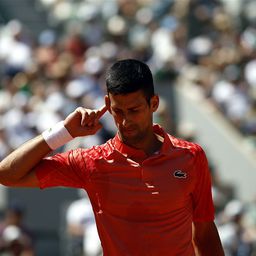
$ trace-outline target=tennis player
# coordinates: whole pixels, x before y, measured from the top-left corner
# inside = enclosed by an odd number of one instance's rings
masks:
[[[159,105],[159,97],[155,94],[152,75],[148,66],[137,60],[127,59],[115,62],[108,70],[106,76],[107,95],[105,97],[105,106],[97,110],[91,110],[79,107],[64,120],[35,138],[24,144],[4,159],[0,165],[0,182],[4,185],[14,187],[38,187],[42,189],[52,187],[62,186],[85,189],[89,196],[94,212],[100,238],[105,256],[192,256],[196,255],[209,256],[220,256],[224,255],[218,232],[214,223],[214,210],[211,192],[211,180],[205,153],[199,145],[176,138],[168,134],[158,124],[153,124],[152,117]],[[80,148],[52,156],[46,157],[48,153],[76,137],[94,135],[101,127],[99,120],[107,110],[111,113],[118,131],[115,137],[103,144],[87,149]]]

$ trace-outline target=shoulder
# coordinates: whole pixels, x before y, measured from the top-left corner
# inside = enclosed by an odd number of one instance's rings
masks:
[[[193,163],[198,164],[207,163],[208,161],[204,150],[201,145],[200,145],[197,143],[189,141],[183,140],[185,139],[178,138],[168,134],[169,140],[170,140],[174,150],[181,151],[186,155],[188,154],[193,158],[195,162]]]
[[[86,167],[87,170],[91,170],[91,171],[95,169],[95,162],[100,159],[105,158],[110,154],[113,152],[113,147],[111,142],[112,138],[110,140],[103,144],[94,146],[90,148],[79,148],[71,150],[68,151],[60,154],[55,155],[53,158],[73,166],[78,170],[82,170]]]
[[[114,139],[111,139],[106,142],[106,143],[99,145],[94,146],[90,148],[79,148],[75,150],[72,151],[72,155],[73,154],[77,156],[79,155],[84,158],[85,157],[94,160],[101,158],[105,158],[106,157],[113,152],[114,149],[112,141]]]
[[[180,138],[178,138],[168,134],[168,136],[172,144],[175,148],[186,149],[191,153],[194,155],[203,154],[204,154],[204,151],[202,147],[198,144],[194,142],[184,140]]]

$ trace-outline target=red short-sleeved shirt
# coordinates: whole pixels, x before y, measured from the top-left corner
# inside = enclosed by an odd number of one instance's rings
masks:
[[[172,137],[163,131],[160,126],[154,125],[155,132],[165,139],[160,152],[149,157],[145,156],[144,152],[129,147],[121,142],[118,135],[104,144],[90,149],[78,149],[43,159],[37,167],[36,172],[41,188],[57,186],[64,186],[85,189],[89,195],[95,215],[97,226],[105,256],[144,256],[175,255],[190,256],[194,255],[192,243],[192,232],[191,227],[192,221],[211,221],[215,218],[211,192],[211,183],[206,156],[199,145]]]

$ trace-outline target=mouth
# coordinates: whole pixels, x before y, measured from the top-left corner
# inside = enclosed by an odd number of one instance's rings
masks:
[[[127,134],[132,133],[136,130],[132,129],[125,129],[121,130],[125,133],[129,133]]]
[[[137,130],[133,127],[128,127],[130,128],[124,128],[122,129],[122,133],[127,134],[132,134]]]

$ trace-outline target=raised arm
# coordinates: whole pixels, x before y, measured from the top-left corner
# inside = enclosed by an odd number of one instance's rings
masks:
[[[34,171],[35,166],[40,163],[41,159],[45,157],[49,153],[53,150],[52,149],[41,134],[35,138],[30,140],[22,145],[1,161],[0,166],[0,184],[13,187],[38,187],[39,184]],[[64,126],[73,138],[81,136],[85,136],[94,134],[101,128],[101,124],[99,122],[100,117],[105,113],[107,109],[104,105],[103,107],[97,110],[91,110],[80,107],[70,114],[63,122]]]

